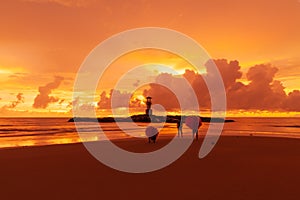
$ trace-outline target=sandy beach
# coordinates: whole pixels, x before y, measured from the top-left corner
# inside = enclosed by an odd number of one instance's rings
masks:
[[[300,163],[300,139],[256,137],[236,137],[222,136],[216,146],[208,156],[201,160],[197,157],[202,140],[194,142],[185,154],[171,165],[158,171],[144,174],[132,174],[116,171],[102,164],[90,155],[82,144],[57,145],[38,147],[30,147],[0,150],[1,199],[300,199],[299,189],[300,179],[299,175]],[[125,149],[141,152],[152,151],[165,145],[169,140],[160,138],[157,144],[149,144],[144,140],[129,140],[115,141],[118,145]]]

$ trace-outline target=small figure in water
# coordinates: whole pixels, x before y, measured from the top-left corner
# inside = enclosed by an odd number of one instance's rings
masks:
[[[181,137],[183,136],[182,131],[182,125],[183,125],[181,120],[180,120],[178,121],[177,122],[178,136],[178,137],[182,136]]]

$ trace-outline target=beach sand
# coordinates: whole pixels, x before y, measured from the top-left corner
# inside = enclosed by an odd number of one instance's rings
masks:
[[[300,177],[299,173],[300,167],[300,139],[279,138],[223,136],[209,155],[202,160],[197,157],[202,140],[194,142],[182,157],[169,166],[158,171],[142,174],[131,174],[117,171],[102,164],[90,155],[82,144],[57,145],[38,147],[30,147],[0,150],[0,184],[1,199],[102,199],[128,199],[132,200],[139,199],[182,199],[265,199],[300,199]],[[133,140],[115,141],[119,146],[138,152],[147,152],[161,147],[167,143],[167,139],[158,138],[158,144],[149,144],[144,140]]]

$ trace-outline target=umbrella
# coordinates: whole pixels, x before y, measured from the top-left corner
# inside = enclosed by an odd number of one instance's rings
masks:
[[[187,126],[193,130],[198,130],[198,129],[202,124],[201,118],[197,116],[190,116],[185,119],[185,123]]]
[[[149,137],[151,137],[157,134],[158,134],[158,129],[152,126],[149,126],[147,127],[145,133],[146,131],[146,136]]]

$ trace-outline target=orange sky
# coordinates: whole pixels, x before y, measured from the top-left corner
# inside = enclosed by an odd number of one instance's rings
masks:
[[[268,63],[279,69],[274,78],[282,82],[286,93],[300,89],[300,36],[300,2],[296,0],[254,0],[250,1],[228,0],[160,1],[152,0],[129,1],[86,0],[2,0],[0,8],[0,23],[1,27],[0,36],[0,116],[68,116],[72,99],[73,84],[76,73],[84,59],[93,48],[102,41],[112,35],[128,29],[149,26],[165,27],[176,30],[188,35],[201,44],[214,59],[238,60],[243,74],[241,81],[247,83],[246,72],[253,66],[257,64]],[[44,108],[33,108],[35,98],[39,93],[39,87],[55,81],[55,77],[63,77],[62,81],[57,82],[58,86],[51,90],[52,101]],[[299,111],[288,113],[284,111],[285,116],[292,116],[299,115]],[[240,111],[234,110],[229,115],[236,116]],[[170,58],[166,58],[162,63],[171,64]],[[246,111],[251,116],[258,112]],[[113,74],[114,79],[121,74]],[[18,99],[18,93],[23,97]],[[108,83],[105,88],[110,88]]]

